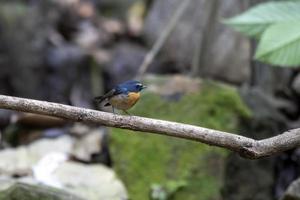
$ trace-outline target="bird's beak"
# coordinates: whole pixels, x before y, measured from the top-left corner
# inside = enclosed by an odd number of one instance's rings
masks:
[[[142,89],[146,89],[148,87],[144,85],[143,84]]]

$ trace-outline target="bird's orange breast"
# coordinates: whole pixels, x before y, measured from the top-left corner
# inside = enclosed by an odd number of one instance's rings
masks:
[[[138,101],[140,97],[140,93],[131,92],[129,93],[128,94],[128,98],[129,104],[133,105],[132,106]]]
[[[140,97],[140,93],[130,92],[127,94],[123,94],[117,95],[111,98],[110,99],[109,101],[111,105],[118,109],[125,110],[127,110],[136,104]]]

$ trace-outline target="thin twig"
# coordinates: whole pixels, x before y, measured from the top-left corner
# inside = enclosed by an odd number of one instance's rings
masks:
[[[288,131],[280,135],[261,140],[257,140],[234,134],[225,132],[196,126],[173,122],[134,116],[125,116],[88,109],[75,107],[61,104],[48,102],[15,97],[0,95],[0,108],[45,115],[58,117],[74,121],[79,121],[89,123],[93,123],[106,126],[126,129],[170,136],[196,141],[211,145],[225,148],[236,152],[246,158],[255,159],[272,155],[300,146],[300,129],[296,129]]]
[[[168,23],[166,27],[155,43],[152,48],[147,54],[144,59],[143,62],[139,68],[139,70],[136,79],[139,80],[141,79],[143,75],[147,70],[149,66],[152,62],[154,58],[157,54],[168,38],[170,34],[171,34],[178,22],[180,18],[184,13],[188,6],[191,0],[183,0],[176,10],[174,14]]]

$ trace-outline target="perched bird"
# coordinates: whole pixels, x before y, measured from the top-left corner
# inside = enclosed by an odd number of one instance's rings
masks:
[[[118,85],[107,93],[102,96],[96,97],[95,99],[97,103],[101,103],[105,101],[105,100],[109,101],[103,106],[112,106],[114,113],[114,108],[118,109],[119,110],[123,110],[126,114],[130,114],[126,111],[134,106],[139,99],[140,97],[140,91],[141,91],[147,87],[138,81],[132,80],[131,81],[127,81]]]

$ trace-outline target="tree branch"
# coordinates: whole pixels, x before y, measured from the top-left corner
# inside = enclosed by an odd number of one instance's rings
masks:
[[[236,152],[246,158],[255,159],[272,155],[300,146],[300,129],[296,129],[288,131],[280,135],[266,139],[260,140],[256,140],[242,136],[225,132],[204,128],[196,126],[167,121],[134,116],[125,116],[88,109],[75,107],[61,104],[48,102],[15,97],[0,95],[0,108],[45,115],[58,117],[74,121],[79,121],[88,123],[92,123],[119,128],[152,133],[187,139],[200,142],[211,145],[225,148]]]

